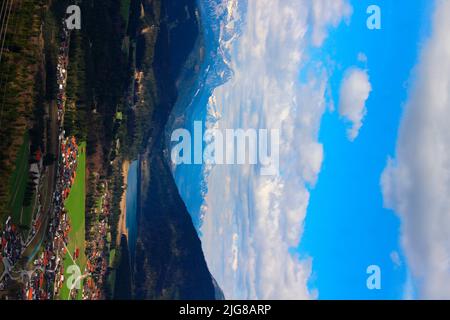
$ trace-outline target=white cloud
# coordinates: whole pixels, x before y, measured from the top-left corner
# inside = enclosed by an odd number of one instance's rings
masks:
[[[391,260],[395,267],[396,268],[400,267],[402,264],[402,262],[399,253],[396,251],[392,251],[390,254],[390,256]]]
[[[357,60],[360,62],[365,63],[367,63],[368,59],[366,55],[362,52],[359,52],[357,56]]]
[[[450,44],[448,32],[450,28],[450,1],[437,1],[433,18],[433,28],[431,37],[425,44],[417,67],[409,99],[405,107],[398,138],[395,159],[389,159],[381,180],[385,205],[398,213],[402,221],[402,233],[401,240],[417,293],[419,298],[450,298],[450,132],[449,128],[450,100]]]
[[[415,292],[412,278],[410,274],[408,272],[407,276],[403,289],[403,295],[402,299],[405,300],[414,300],[415,298]]]
[[[321,0],[317,1],[311,1],[311,7],[312,5],[311,13],[312,11],[313,33],[312,38],[314,46],[321,46],[324,40],[327,36],[327,30],[330,25],[337,27],[341,23],[342,19],[346,19],[347,23],[351,15],[353,10],[351,6],[347,1],[335,0]]]
[[[348,138],[352,141],[358,136],[360,128],[362,127],[362,122],[367,112],[365,104],[372,89],[367,72],[367,71],[356,68],[351,68],[346,71],[340,87],[340,91],[339,114],[352,123],[352,127],[348,131]]]
[[[213,91],[214,111],[221,116],[215,126],[221,129],[230,128],[257,128],[280,129],[280,176],[260,176],[257,168],[250,166],[215,166],[208,171],[207,182],[208,190],[206,195],[201,229],[203,249],[209,268],[228,298],[302,299],[315,298],[316,294],[308,290],[307,282],[311,273],[312,258],[301,259],[289,251],[300,242],[309,199],[308,185],[314,185],[320,170],[323,158],[323,147],[317,140],[321,118],[326,109],[325,94],[328,79],[325,71],[312,75],[303,83],[299,83],[298,75],[303,65],[314,62],[305,58],[305,52],[310,46],[322,44],[329,26],[337,26],[342,19],[350,14],[352,8],[343,0],[304,0],[249,0],[246,9],[245,23],[241,37],[231,44],[229,65],[233,70],[233,78]],[[315,24],[311,30],[311,20]]]

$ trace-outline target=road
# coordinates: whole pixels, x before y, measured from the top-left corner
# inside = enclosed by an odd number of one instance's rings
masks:
[[[56,184],[57,161],[46,167],[46,188],[47,192],[43,196],[43,202],[42,213],[40,217],[40,226],[33,238],[29,240],[22,254],[22,258],[14,266],[10,266],[6,259],[3,260],[3,264],[0,264],[0,269],[2,272],[1,280],[4,275],[14,273],[28,273],[31,271],[27,271],[27,265],[33,260],[44,240],[47,233],[48,226],[53,210],[53,194]],[[48,149],[49,147],[49,152],[55,155],[57,160],[59,157],[59,128],[56,103],[54,101],[50,106],[49,114],[50,132]]]
[[[27,263],[32,260],[37,252],[36,248],[41,245],[45,236],[49,221],[53,210],[53,195],[56,188],[57,166],[60,151],[59,144],[59,128],[57,110],[56,102],[53,101],[50,105],[49,116],[50,129],[49,131],[50,135],[48,138],[48,149],[49,153],[53,154],[57,160],[46,168],[45,187],[46,192],[43,196],[42,211],[40,227],[32,240],[28,243],[26,248],[23,253],[23,262]]]

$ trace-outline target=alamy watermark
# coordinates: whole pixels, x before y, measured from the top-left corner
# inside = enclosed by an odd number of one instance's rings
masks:
[[[81,289],[81,280],[82,276],[81,271],[78,265],[74,264],[75,265],[70,265],[67,270],[67,273],[71,275],[68,277],[66,285],[69,290],[77,289],[77,290]]]
[[[176,165],[183,164],[246,165],[253,165],[258,166],[260,170],[260,174],[264,176],[275,175],[279,174],[279,152],[280,134],[278,129],[226,129],[222,130],[218,129],[206,129],[203,133],[203,123],[200,121],[194,121],[193,135],[188,129],[178,129],[174,130],[171,136],[172,147],[171,150],[171,162]]]
[[[367,267],[366,272],[369,275],[366,281],[366,285],[369,290],[381,290],[381,268],[377,265],[371,265]]]
[[[66,13],[69,17],[65,20],[66,24],[68,30],[75,30],[73,29],[80,30],[81,28],[81,10],[79,6],[77,5],[72,5],[67,8]]]
[[[377,5],[371,5],[367,8],[366,13],[370,15],[369,16],[366,21],[366,25],[369,30],[381,30],[381,8]]]

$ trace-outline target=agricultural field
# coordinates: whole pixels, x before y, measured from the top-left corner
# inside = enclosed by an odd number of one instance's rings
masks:
[[[12,221],[22,229],[28,229],[31,222],[33,209],[33,205],[35,198],[35,192],[30,192],[27,196],[27,185],[29,182],[29,155],[30,150],[29,145],[29,136],[28,133],[24,135],[23,141],[16,159],[15,168],[10,179],[9,184],[11,192],[11,196],[8,203],[9,210],[9,214],[12,218]],[[29,201],[30,205],[24,205],[25,196],[32,197]],[[5,219],[6,215],[2,218]]]

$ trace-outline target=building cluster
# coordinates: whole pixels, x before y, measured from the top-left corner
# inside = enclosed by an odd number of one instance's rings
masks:
[[[11,217],[8,217],[5,224],[4,229],[0,234],[0,259],[1,259],[0,263],[3,263],[4,269],[2,273],[0,273],[0,291],[7,287],[7,281],[9,280],[8,273],[8,269],[16,263],[20,259],[23,249],[23,245],[20,231],[19,230],[16,225],[12,223]]]
[[[67,253],[67,247],[69,239],[69,233],[71,228],[68,213],[64,207],[64,203],[68,196],[76,176],[77,160],[79,148],[74,137],[63,139],[61,146],[61,154],[57,179],[57,183],[53,197],[53,201],[51,211],[51,216],[46,237],[47,240],[41,253],[33,262],[34,270],[28,282],[25,283],[24,294],[25,298],[34,300],[43,299],[48,299],[58,295],[64,284],[64,258]],[[74,255],[70,257],[74,260]]]
[[[109,217],[110,219],[110,195],[107,191],[102,195],[100,212],[95,213],[98,217],[92,227],[92,231],[90,234],[90,238],[86,243],[86,248],[87,264],[86,268],[90,275],[84,283],[83,294],[83,299],[88,300],[97,300],[105,298],[103,289],[106,278],[106,274],[109,262],[109,243],[108,234],[110,238]]]
[[[68,197],[72,186],[76,177],[77,159],[79,151],[79,147],[75,137],[65,137],[65,133],[63,125],[64,121],[64,111],[66,99],[66,90],[69,42],[69,32],[66,27],[65,23],[63,23],[63,33],[61,37],[61,45],[59,51],[57,69],[57,79],[58,91],[57,96],[59,143],[59,156],[57,160],[57,179],[52,201],[48,226],[44,244],[42,249],[33,263],[34,268],[25,284],[23,292],[24,298],[32,300],[47,299],[51,299],[58,296],[64,284],[64,258],[67,253],[67,247],[69,240],[69,233],[71,228],[69,216],[64,206],[64,202]],[[69,256],[73,259],[73,255]]]

